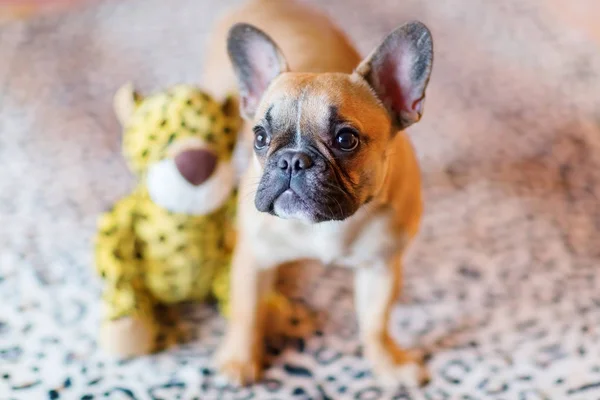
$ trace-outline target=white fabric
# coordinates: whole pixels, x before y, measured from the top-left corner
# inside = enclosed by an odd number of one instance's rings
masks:
[[[230,163],[220,162],[209,178],[200,185],[196,186],[188,182],[179,172],[173,159],[165,159],[151,166],[148,171],[147,182],[148,192],[152,200],[157,204],[172,212],[194,215],[203,215],[208,214],[222,207],[234,188],[236,181],[234,165]]]

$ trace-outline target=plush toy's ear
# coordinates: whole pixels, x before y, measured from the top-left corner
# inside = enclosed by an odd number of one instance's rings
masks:
[[[118,120],[123,127],[127,122],[133,113],[136,107],[137,102],[140,100],[140,96],[135,92],[132,82],[128,82],[117,90],[113,100],[113,108]]]
[[[432,67],[433,57],[433,49],[431,33],[424,24],[414,21],[401,26],[387,36],[381,44],[357,67],[356,72],[364,77],[388,110],[397,129],[403,129],[418,121],[423,113],[425,90],[428,83]]]
[[[222,108],[224,114],[229,117],[234,117],[239,116],[239,107],[237,99],[232,95],[228,95],[223,101],[221,104],[221,110]]]
[[[251,119],[255,113],[263,94],[273,79],[283,72],[288,70],[287,64],[280,50],[268,35],[251,25],[244,23],[238,23],[229,30],[227,42],[228,53],[236,75],[239,87],[242,113],[246,118]]]

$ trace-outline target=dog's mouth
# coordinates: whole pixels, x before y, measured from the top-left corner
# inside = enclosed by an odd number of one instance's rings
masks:
[[[303,200],[295,191],[290,188],[288,188],[276,198],[271,207],[270,212],[274,215],[279,216],[283,218],[288,218],[303,211],[306,207],[306,206]]]
[[[304,180],[299,181],[293,180],[284,181],[277,179],[269,179],[268,175],[263,176],[256,195],[255,203],[258,210],[285,219],[292,219],[301,220],[312,223],[316,223],[328,221],[343,220],[353,214],[358,208],[350,195],[340,190],[335,190],[336,186],[316,182],[311,185]]]

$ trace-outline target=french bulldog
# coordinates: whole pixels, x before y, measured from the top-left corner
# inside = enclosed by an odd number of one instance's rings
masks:
[[[402,254],[419,229],[422,210],[420,171],[413,149],[404,129],[420,120],[423,113],[425,93],[432,67],[433,51],[431,32],[420,22],[408,22],[391,33],[363,60],[346,37],[326,16],[295,1],[255,0],[230,13],[221,20],[215,34],[203,81],[212,84],[214,92],[225,93],[231,82],[237,82],[240,109],[246,121],[246,137],[251,144],[253,153],[243,174],[240,186],[237,247],[233,258],[231,290],[231,314],[226,334],[216,358],[220,372],[238,384],[248,384],[261,378],[266,314],[265,300],[272,289],[274,275],[279,265],[301,259],[316,259],[324,264],[351,268],[355,274],[355,307],[364,353],[383,384],[418,386],[426,380],[427,374],[418,353],[398,347],[388,331],[390,313],[402,283]]]

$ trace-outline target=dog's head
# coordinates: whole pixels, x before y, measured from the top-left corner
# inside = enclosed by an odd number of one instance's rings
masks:
[[[350,74],[336,73],[299,73],[289,71],[284,56],[274,42],[263,32],[248,24],[237,24],[230,29],[227,48],[239,83],[242,114],[253,123],[255,157],[262,174],[255,198],[256,209],[282,217],[315,222],[346,219],[374,197],[382,186],[390,154],[391,144],[396,132],[418,121],[423,113],[424,95],[431,71],[433,52],[430,31],[420,22],[411,22],[395,30]]]

